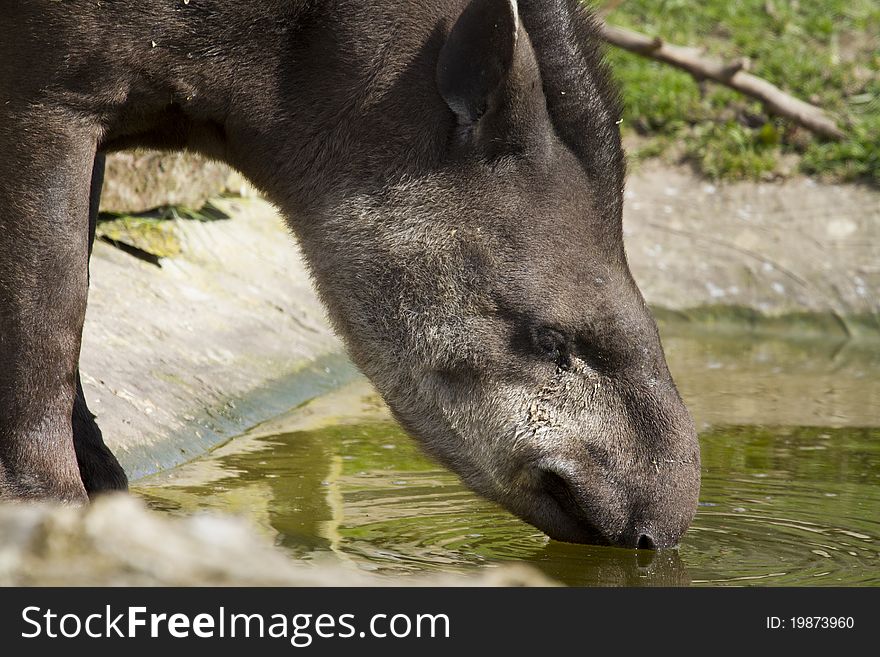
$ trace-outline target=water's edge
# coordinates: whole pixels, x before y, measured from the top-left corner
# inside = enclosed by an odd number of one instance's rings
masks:
[[[349,383],[358,376],[358,371],[344,355],[337,352],[322,356],[289,375],[266,382],[243,396],[229,400],[221,407],[196,411],[189,424],[149,444],[138,445],[120,455],[120,462],[132,481],[175,467],[204,455],[211,450],[257,425]]]

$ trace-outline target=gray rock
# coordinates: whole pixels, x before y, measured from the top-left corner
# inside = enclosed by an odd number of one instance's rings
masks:
[[[0,506],[0,586],[374,586],[405,585],[504,586],[553,585],[552,581],[528,567],[512,566],[484,569],[472,575],[441,575],[426,577],[391,578],[369,574],[337,562],[296,562],[264,540],[244,520],[222,516],[202,515],[178,518],[150,511],[142,503],[129,495],[107,495],[86,508],[40,504],[9,504]]]
[[[165,205],[180,205],[192,208],[200,208],[206,200],[240,184],[240,178],[226,165],[187,153],[160,153],[149,151],[114,153],[107,158],[104,188],[101,201],[101,210],[124,213],[137,213]]]

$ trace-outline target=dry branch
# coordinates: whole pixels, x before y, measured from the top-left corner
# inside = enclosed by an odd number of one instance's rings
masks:
[[[603,23],[601,29],[603,38],[609,43],[640,55],[664,62],[684,70],[698,80],[709,79],[725,85],[762,102],[768,112],[791,120],[825,138],[836,140],[844,138],[845,134],[822,109],[789,95],[771,83],[748,72],[748,60],[739,60],[727,64],[707,59],[696,49],[668,44],[658,37],[652,37],[633,31]]]

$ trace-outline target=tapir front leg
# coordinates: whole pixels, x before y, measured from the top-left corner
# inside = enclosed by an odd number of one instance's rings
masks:
[[[0,498],[50,498],[77,503],[87,500],[74,449],[71,420],[76,389],[76,374],[87,295],[89,189],[98,130],[85,126],[82,117],[60,115],[45,109],[42,113],[31,103],[13,101],[0,106]]]
[[[128,487],[126,474],[113,454],[104,443],[102,433],[86,403],[79,371],[77,371],[76,384],[76,395],[73,408],[72,424],[74,445],[81,478],[87,492],[90,497],[103,492],[115,490],[124,490]],[[104,155],[98,155],[95,160],[91,178],[89,211],[89,259],[94,241],[102,188],[105,160]]]

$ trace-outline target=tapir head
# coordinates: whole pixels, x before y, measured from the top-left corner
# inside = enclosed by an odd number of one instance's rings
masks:
[[[472,487],[558,540],[638,547],[674,546],[694,516],[700,483],[699,449],[693,423],[668,371],[656,326],[628,268],[622,237],[623,162],[615,97],[596,46],[596,30],[575,1],[517,2],[513,0],[473,0],[447,29],[433,58],[432,97],[441,119],[423,130],[441,132],[442,151],[421,175],[408,175],[334,207],[336,220],[323,225],[321,239],[304,240],[321,292],[354,360],[372,380],[402,425],[432,454]]]

